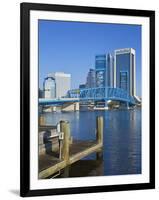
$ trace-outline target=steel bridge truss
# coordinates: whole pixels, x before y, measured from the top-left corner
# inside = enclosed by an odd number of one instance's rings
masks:
[[[134,97],[130,96],[126,91],[120,88],[103,87],[99,87],[97,88],[93,88],[79,89],[81,90],[77,93],[69,91],[68,93],[68,97],[73,98],[79,98],[80,101],[86,101],[90,100],[94,101],[105,100],[103,101],[111,100],[125,102],[132,104],[135,104],[135,100]]]

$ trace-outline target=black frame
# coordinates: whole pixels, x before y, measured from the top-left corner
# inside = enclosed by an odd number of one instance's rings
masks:
[[[21,116],[21,124],[20,159],[20,195],[23,197],[31,196],[48,195],[54,195],[78,193],[90,193],[112,191],[134,190],[145,189],[151,189],[155,188],[155,101],[155,38],[155,11],[143,10],[120,9],[112,8],[90,7],[77,6],[65,5],[59,5],[27,3],[21,3],[20,8],[21,14],[20,18],[21,22],[21,53],[20,57],[21,61],[20,63],[21,67]],[[150,140],[150,183],[132,184],[116,185],[84,187],[70,188],[54,189],[30,190],[30,153],[29,155],[30,147],[30,137],[29,133],[30,121],[30,104],[29,100],[30,96],[30,58],[29,53],[30,43],[29,45],[30,39],[29,33],[30,29],[30,11],[33,10],[53,11],[68,12],[86,13],[103,14],[121,15],[128,16],[134,16],[149,17],[150,21],[150,77]]]

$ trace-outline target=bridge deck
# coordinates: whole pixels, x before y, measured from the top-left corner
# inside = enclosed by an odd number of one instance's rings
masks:
[[[96,88],[90,88],[82,89],[78,90],[78,94],[75,93],[70,90],[68,93],[67,97],[62,98],[48,99],[39,99],[39,105],[49,105],[62,104],[70,102],[74,102],[89,101],[98,101],[103,100],[105,101],[112,100],[124,102],[131,103],[129,104],[136,105],[134,97],[130,95],[127,91],[121,88],[103,87],[98,87]]]

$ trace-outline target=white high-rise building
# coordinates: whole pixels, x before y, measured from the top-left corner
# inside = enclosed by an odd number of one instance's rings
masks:
[[[106,86],[108,87],[112,87],[113,89],[114,85],[114,57],[109,53],[107,54],[106,67]]]
[[[69,89],[70,91],[71,87],[71,74],[67,74],[63,72],[54,72],[56,73],[52,73],[48,74],[48,77],[51,77],[55,79],[56,87],[56,98],[60,98],[66,96],[66,95]]]
[[[56,94],[56,88],[55,79],[52,77],[46,77],[44,80],[43,84],[44,98],[50,99],[55,98]]]

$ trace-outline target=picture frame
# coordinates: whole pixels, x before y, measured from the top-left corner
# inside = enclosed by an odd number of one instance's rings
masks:
[[[21,42],[21,52],[20,56],[21,78],[20,86],[21,98],[20,112],[21,117],[20,128],[21,135],[20,144],[20,195],[23,197],[31,196],[56,195],[65,194],[88,193],[129,190],[150,189],[155,189],[155,12],[148,10],[118,9],[120,8],[89,7],[83,6],[62,5],[27,3],[21,3],[20,8],[20,24],[21,28],[20,32]],[[39,127],[32,127],[38,125],[38,118],[34,117],[38,115],[38,87],[36,91],[35,85],[37,86],[39,72],[38,65],[39,53],[38,46],[40,41],[38,37],[39,32],[37,24],[39,19],[60,21],[91,22],[105,24],[103,23],[130,24],[137,24],[141,25],[141,40],[142,74],[145,73],[142,77],[142,121],[141,126],[146,136],[141,135],[141,158],[142,166],[140,175],[142,175],[142,179],[138,178],[133,178],[133,174],[126,176],[125,174],[123,182],[121,182],[122,176],[111,176],[107,179],[103,176],[99,178],[93,177],[94,179],[88,177],[84,178],[67,178],[66,181],[59,179],[56,181],[52,180],[47,187],[47,180],[39,179],[37,173],[34,175],[36,164],[38,167],[38,155],[35,159],[34,155],[38,154],[38,141],[36,132]],[[53,181],[59,186],[55,188],[55,185],[51,186]],[[101,123],[97,121],[97,127]],[[69,182],[70,179],[74,186]],[[120,75],[124,77],[125,73]],[[63,187],[60,186],[61,182],[62,182]],[[145,116],[143,120],[143,112]],[[98,127],[97,128],[97,136],[98,134]],[[51,16],[53,12],[55,15]],[[85,182],[86,178],[89,180]],[[133,20],[137,20],[134,23]],[[97,183],[94,182],[95,179]]]

